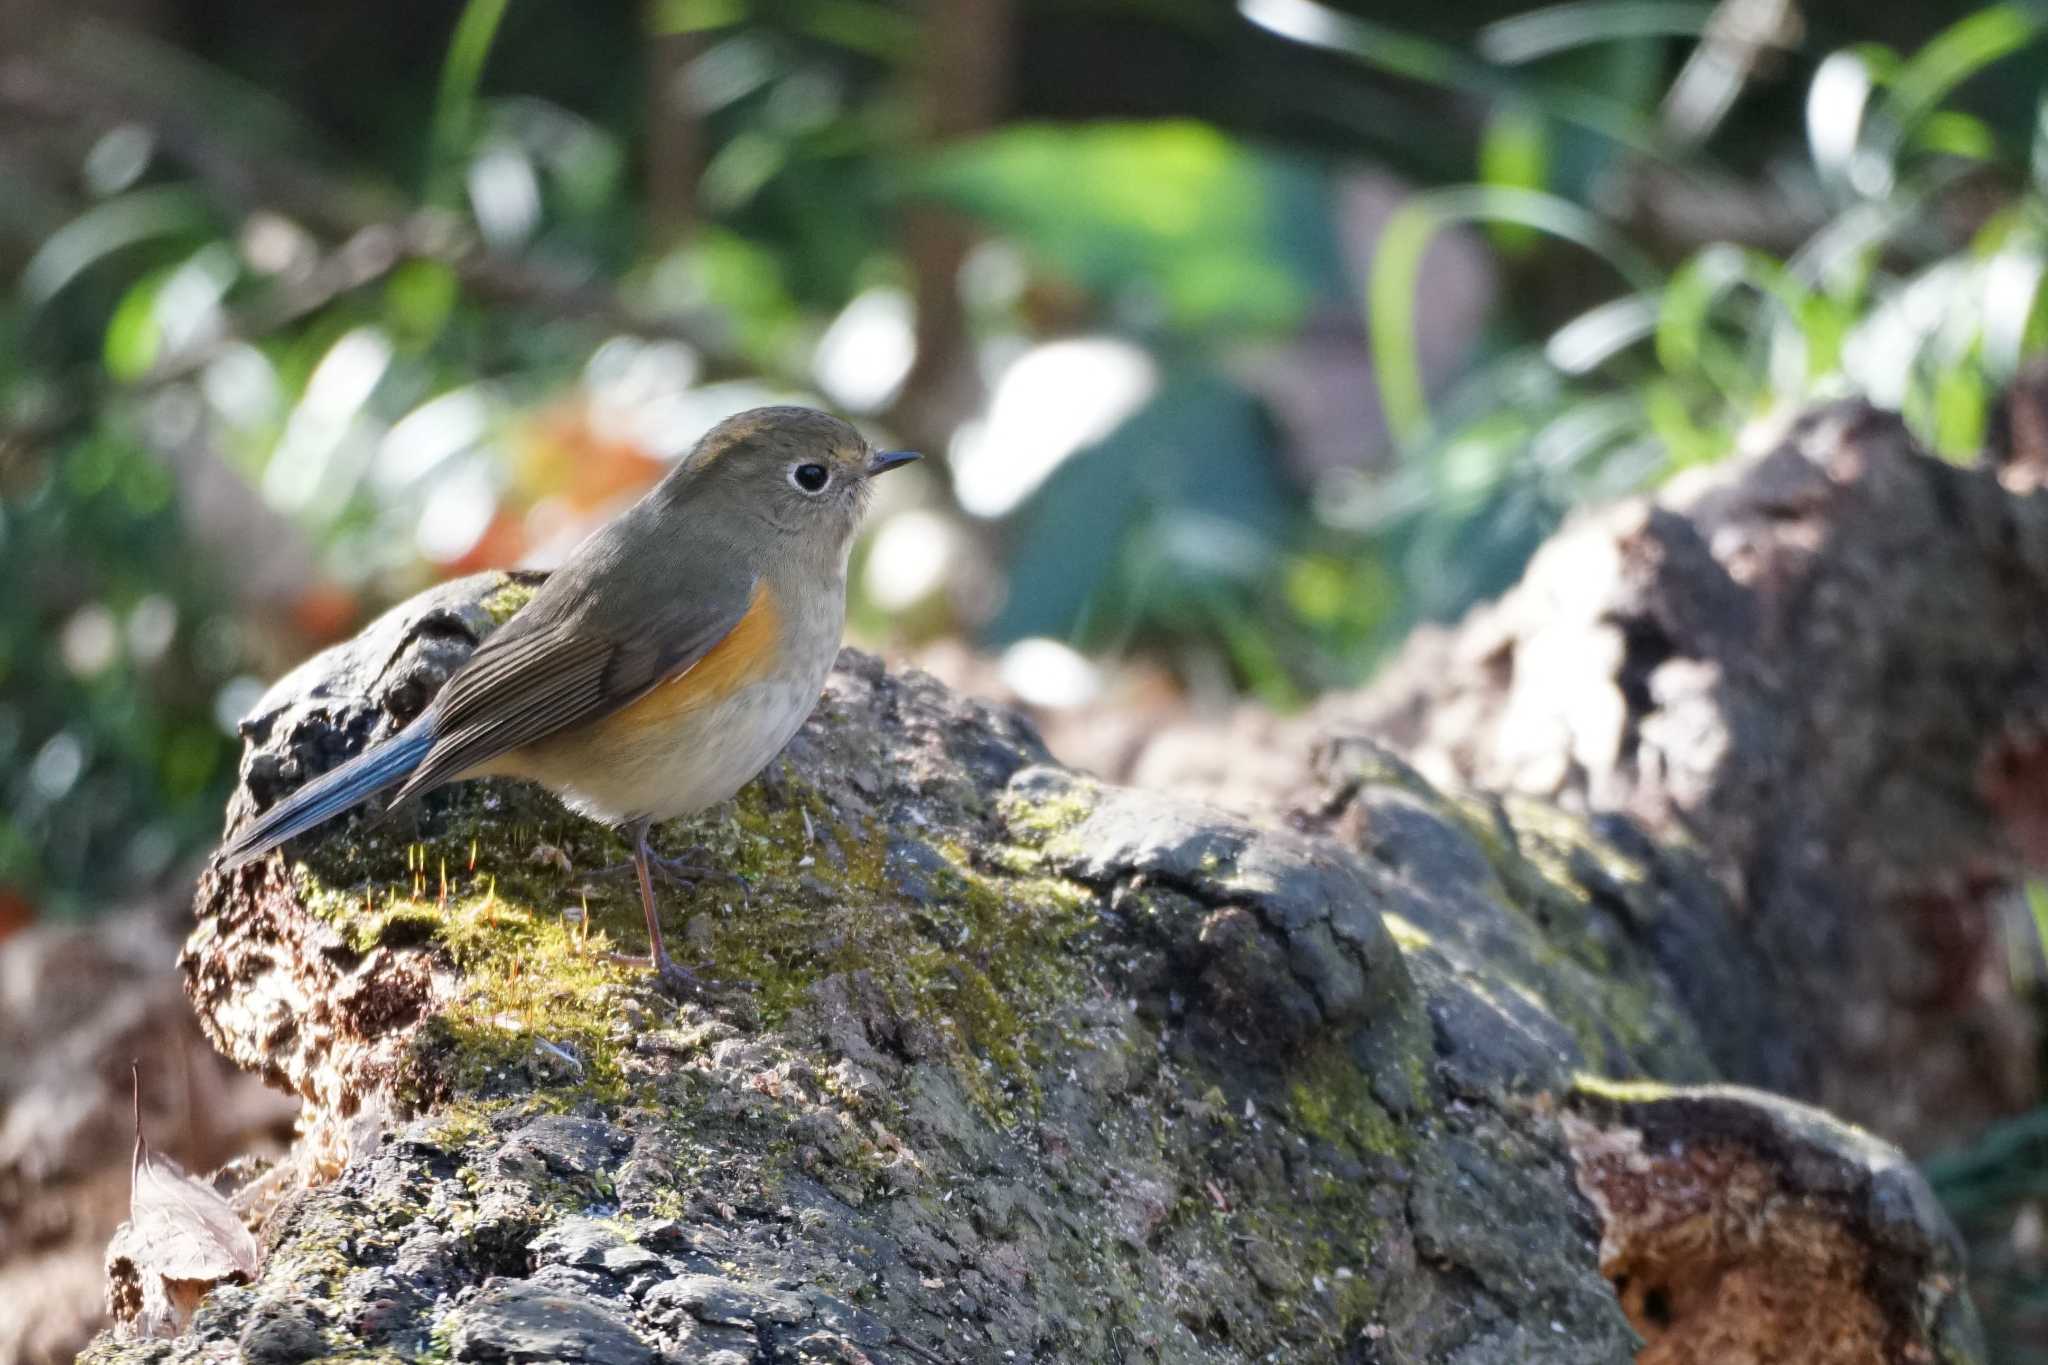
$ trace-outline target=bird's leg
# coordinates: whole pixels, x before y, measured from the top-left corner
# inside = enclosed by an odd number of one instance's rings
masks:
[[[649,849],[645,858],[648,869],[661,875],[673,885],[686,889],[693,889],[701,882],[714,879],[729,881],[737,885],[744,901],[751,889],[745,877],[732,871],[710,864],[711,852],[707,847],[700,845],[674,857],[665,857]],[[639,869],[638,854],[633,859],[598,869],[594,875],[609,876]]]
[[[694,974],[673,961],[666,951],[649,869],[650,858],[647,841],[648,821],[642,819],[632,825],[633,863],[637,876],[649,938],[650,950],[646,956],[613,953],[612,960],[628,964],[651,967],[664,985],[683,993],[697,993],[703,985]]]
[[[618,953],[609,955],[614,962],[653,968],[663,985],[681,994],[701,993],[716,990],[752,990],[751,984],[741,982],[718,982],[706,979],[675,962],[666,951],[653,889],[650,868],[656,861],[650,852],[647,839],[649,820],[634,822],[630,829],[633,848],[633,863],[637,876],[649,938],[650,950],[646,956]]]

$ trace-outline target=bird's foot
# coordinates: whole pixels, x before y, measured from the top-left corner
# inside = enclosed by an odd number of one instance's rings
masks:
[[[664,951],[652,955],[613,952],[607,955],[611,962],[651,970],[663,988],[679,998],[688,998],[735,992],[750,992],[755,988],[751,982],[714,980],[678,963]]]
[[[700,846],[675,857],[665,857],[650,854],[649,867],[677,886],[691,888],[702,882],[723,880],[736,884],[744,896],[750,888],[745,878],[739,874],[710,863],[711,850]]]
[[[660,875],[672,885],[689,891],[705,881],[722,880],[737,884],[744,901],[752,888],[741,874],[697,860],[711,857],[709,848],[700,846],[675,857],[664,857],[650,852],[648,860],[650,870]],[[635,863],[629,860],[599,869],[596,875],[605,876],[633,872]]]

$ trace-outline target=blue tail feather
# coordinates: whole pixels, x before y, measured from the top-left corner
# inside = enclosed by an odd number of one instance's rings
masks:
[[[231,869],[268,852],[292,838],[352,808],[377,793],[401,782],[419,766],[434,743],[431,712],[397,735],[298,789],[240,831],[220,852],[224,867]]]

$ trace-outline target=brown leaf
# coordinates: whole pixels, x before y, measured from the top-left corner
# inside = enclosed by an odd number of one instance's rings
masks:
[[[221,1282],[252,1280],[258,1269],[261,1251],[229,1203],[209,1185],[183,1172],[173,1160],[150,1152],[141,1129],[138,1073],[135,1106],[136,1142],[133,1161],[130,1217],[116,1232],[108,1249],[109,1301],[113,1316],[151,1336],[180,1330],[205,1292]]]

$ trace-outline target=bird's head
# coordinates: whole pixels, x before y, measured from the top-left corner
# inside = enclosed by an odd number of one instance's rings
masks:
[[[675,493],[704,509],[763,525],[777,538],[793,537],[813,547],[831,547],[840,562],[865,512],[875,477],[921,458],[913,452],[876,450],[851,424],[829,414],[796,405],[750,409],[716,424],[698,442],[669,479]]]

